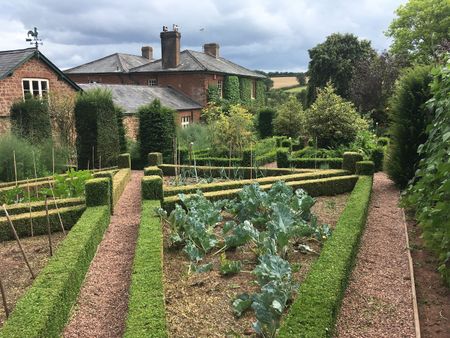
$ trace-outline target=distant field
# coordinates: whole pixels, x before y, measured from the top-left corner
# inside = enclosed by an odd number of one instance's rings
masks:
[[[297,87],[296,87],[285,90],[285,92],[292,93],[297,93],[301,91],[306,90],[306,86],[299,86]]]
[[[298,81],[297,81],[296,77],[272,77],[271,79],[273,82],[273,89],[277,89],[281,88],[290,87],[298,85]]]

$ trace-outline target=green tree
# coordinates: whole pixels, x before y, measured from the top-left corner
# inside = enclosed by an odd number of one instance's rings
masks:
[[[389,50],[394,54],[402,56],[411,62],[428,63],[435,56],[435,52],[439,49],[439,45],[447,43],[450,36],[450,2],[447,0],[410,0],[405,4],[400,6],[396,11],[397,17],[393,20],[385,34],[389,37],[393,38],[393,42]]]
[[[368,128],[367,122],[360,117],[352,103],[337,95],[330,82],[326,87],[318,90],[317,99],[306,112],[305,127],[308,134],[317,141],[318,146],[322,148],[333,148],[342,145],[347,145],[355,140],[358,132]]]
[[[389,119],[390,121],[389,132],[391,140],[388,146],[386,157],[385,168],[389,176],[398,186],[402,188],[406,187],[408,181],[414,177],[420,157],[417,152],[418,146],[426,141],[425,127],[430,120],[430,112],[425,103],[431,96],[429,85],[432,79],[430,71],[431,66],[416,66],[405,71],[397,82],[389,107]]]
[[[287,101],[283,104],[279,106],[277,110],[277,114],[274,120],[274,133],[277,135],[282,135],[294,138],[300,136],[303,131],[304,120],[305,116],[302,105],[298,101],[295,96],[291,95]]]
[[[308,104],[310,105],[315,100],[317,89],[324,87],[330,80],[336,89],[336,93],[343,98],[348,99],[350,94],[350,83],[356,63],[362,60],[371,58],[375,55],[375,51],[373,50],[369,41],[365,40],[359,40],[354,34],[344,34],[336,33],[327,37],[326,41],[309,50],[310,59],[308,72],[309,76],[308,87]]]

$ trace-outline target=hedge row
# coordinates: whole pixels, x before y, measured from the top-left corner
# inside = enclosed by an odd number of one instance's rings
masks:
[[[125,188],[131,177],[131,169],[127,168],[128,169],[121,169],[114,175],[112,187],[113,187],[112,192],[112,205],[115,206],[120,198]]]
[[[156,166],[149,166],[144,168],[144,176],[149,176],[156,175],[162,177],[163,177],[163,171],[159,168]]]
[[[142,199],[145,200],[162,200],[163,198],[163,181],[161,177],[157,175],[152,175],[154,176],[145,176],[142,178],[141,185],[141,189]]]
[[[302,168],[316,168],[318,169],[326,167],[330,169],[341,169],[343,164],[343,158],[292,158],[288,160],[289,167]]]
[[[65,229],[67,230],[71,229],[83,213],[86,208],[83,204],[75,206],[49,210],[49,216],[52,232],[56,232],[61,231],[61,228],[58,213],[58,209]],[[11,215],[11,219],[16,230],[20,238],[31,236],[30,216],[29,212],[17,215]],[[33,220],[33,231],[34,235],[40,235],[47,234],[47,224],[46,211],[42,211],[32,212],[31,216]],[[6,217],[0,217],[0,242],[15,239],[10,227],[9,223]]]
[[[242,159],[240,158],[231,158],[209,157],[206,157],[202,158],[197,158],[195,159],[196,165],[203,166],[229,166],[231,162],[232,167],[234,165],[238,166],[242,165]]]
[[[45,210],[45,201],[37,201],[29,203],[25,202],[6,206],[9,215],[17,215],[25,213],[29,216],[30,208],[31,206],[31,211],[34,212],[41,211]],[[84,198],[74,197],[76,198],[56,199],[58,208],[64,208],[74,206],[84,205]],[[49,210],[55,209],[55,203],[51,198],[48,203]],[[0,208],[0,217],[4,217],[6,216],[3,209],[4,208]]]
[[[344,176],[298,181],[287,182],[287,185],[295,189],[301,188],[307,191],[309,195],[313,196],[330,195],[335,195],[344,193],[352,190],[358,178],[355,174],[348,176]],[[205,192],[204,196],[211,200],[231,199],[237,197],[239,192],[243,189],[240,188],[236,189]],[[174,209],[176,204],[181,202],[178,196],[170,196],[163,199],[163,208],[168,212]],[[271,188],[272,184],[268,184],[260,186],[262,190],[267,190]]]
[[[359,241],[365,225],[366,221],[372,187],[372,176],[361,176],[358,181],[348,201],[345,209],[341,215],[331,238],[327,240],[318,259],[311,268],[300,288],[299,293],[280,329],[278,337],[332,337],[336,318],[339,312],[339,308],[358,249]]]
[[[272,184],[277,181],[282,180],[286,182],[293,181],[307,180],[331,177],[347,175],[347,172],[342,170],[324,170],[310,173],[304,173],[285,175],[280,177],[276,176],[267,177],[249,180],[251,179],[235,181],[204,184],[198,184],[183,186],[169,186],[164,188],[164,196],[168,196],[177,195],[181,193],[187,194],[190,193],[195,193],[195,191],[200,190],[203,192],[226,190],[241,188],[246,185],[256,182],[263,185],[266,184]]]
[[[18,302],[13,312],[0,331],[0,338],[25,337],[29,338],[50,337],[59,337],[69,318],[71,308],[75,303],[82,283],[89,266],[106,229],[110,221],[109,206],[100,206],[87,209],[61,244],[55,254],[41,272],[22,298]]]
[[[162,260],[163,238],[161,223],[159,217],[154,214],[154,208],[161,206],[159,201],[149,201],[143,200],[142,204],[141,223],[140,221],[139,231],[134,260],[128,307],[128,313],[126,323],[125,338],[154,337],[167,337],[165,314],[165,304],[164,297]]]

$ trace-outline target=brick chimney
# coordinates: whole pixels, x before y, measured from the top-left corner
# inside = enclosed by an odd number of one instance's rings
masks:
[[[153,58],[153,48],[150,46],[142,46],[141,49],[142,57],[147,58],[145,59],[152,60]]]
[[[203,47],[204,53],[205,53],[214,57],[217,58],[219,57],[219,44],[215,43],[206,43],[208,44],[204,44]]]
[[[163,32],[160,33],[161,42],[162,62],[162,69],[171,68],[176,68],[180,63],[180,41],[181,35],[178,31],[177,25],[174,25],[173,31],[168,31],[167,27],[163,26]]]

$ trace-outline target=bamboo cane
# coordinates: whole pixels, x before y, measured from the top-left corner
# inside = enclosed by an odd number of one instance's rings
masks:
[[[52,172],[54,176],[55,173],[55,158],[54,147],[52,147]]]
[[[250,144],[250,178],[252,181],[253,177],[253,154],[252,141]]]
[[[1,282],[1,278],[0,281],[0,290],[2,298],[3,306],[5,311],[6,317],[7,319],[9,316],[9,311],[7,305],[6,296],[2,281]]]
[[[49,252],[50,256],[53,256],[52,244],[51,233],[50,221],[49,217],[48,208],[48,197],[46,194],[45,203],[46,214],[47,224],[48,239],[49,245]]]
[[[37,170],[36,163],[35,154],[33,150],[32,152],[33,160],[34,172],[35,182],[37,179]],[[35,190],[36,194],[36,197],[38,197],[38,193],[37,189],[38,191],[37,187]]]
[[[53,187],[49,179],[48,182],[52,195],[55,207],[57,211],[58,216],[60,225],[63,233],[65,236],[66,234],[63,223],[59,209],[58,205],[54,192]]]
[[[177,182],[178,180],[178,176],[177,159],[177,153],[176,140],[176,136],[173,140],[173,157],[175,168],[175,178]]]
[[[3,208],[8,221],[15,238],[18,244],[19,248],[21,252],[25,262],[28,268],[33,280],[35,277],[35,276],[32,270],[26,255],[24,251],[17,233],[15,228],[10,217],[5,204],[3,204]]]
[[[14,166],[15,182],[15,186],[17,187],[18,185],[17,170],[16,158],[15,154],[15,150],[13,150],[13,160]]]
[[[27,187],[28,199],[29,207],[30,225],[31,237],[34,237],[34,230],[32,214],[31,199],[30,189],[29,184],[28,177],[27,180]]]

